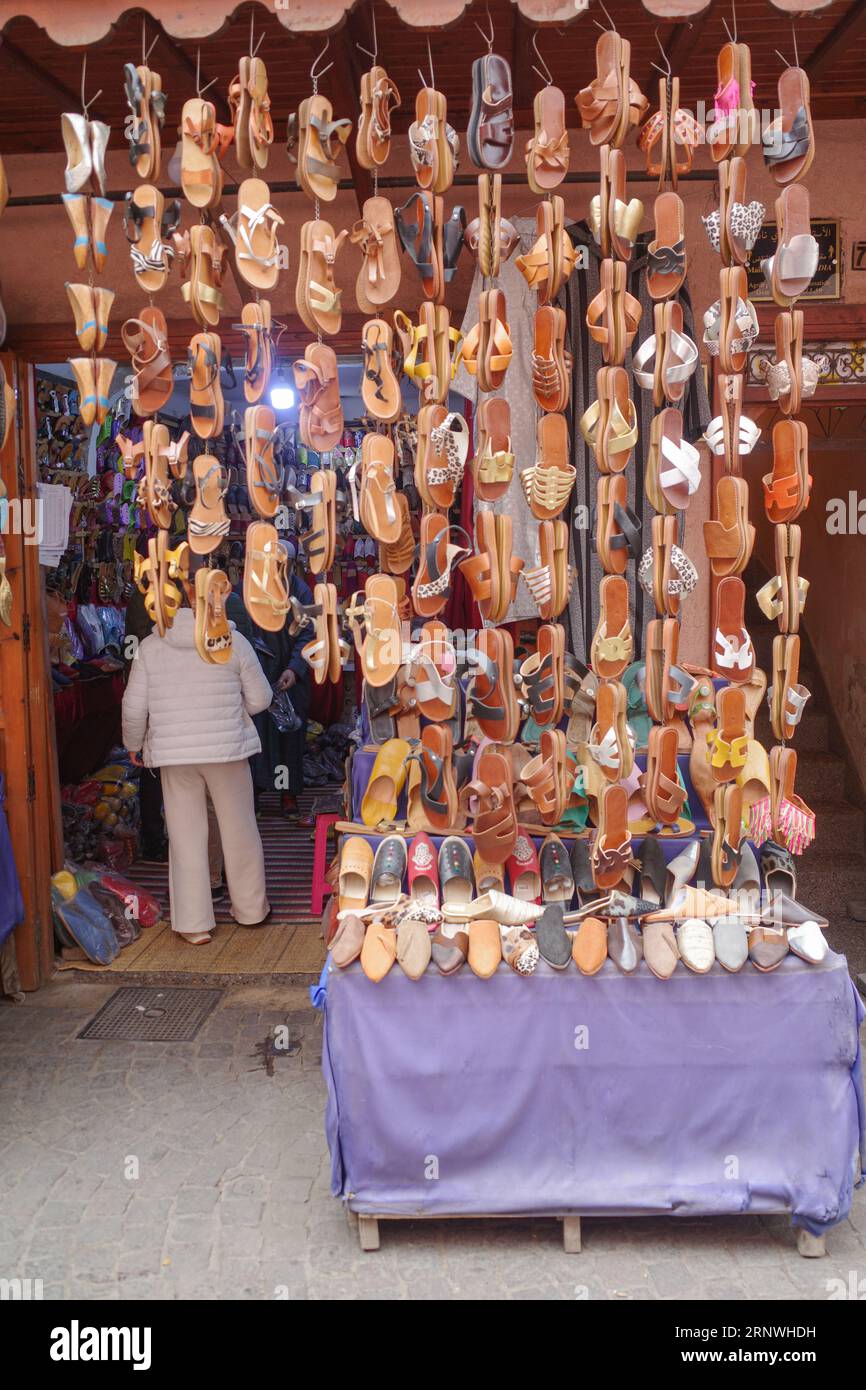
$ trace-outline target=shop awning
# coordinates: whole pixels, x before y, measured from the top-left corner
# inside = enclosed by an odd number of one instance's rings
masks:
[[[128,4],[128,0],[28,0],[25,8],[21,0],[0,0],[0,31],[13,19],[26,17],[40,27],[56,43],[71,46],[100,42],[123,16],[142,7]],[[220,31],[242,7],[232,0],[149,0],[145,10],[170,36],[178,40],[201,40]],[[260,9],[275,17],[287,30],[304,33],[327,32],[341,25],[347,13],[355,7],[355,0],[254,0]],[[386,0],[403,22],[416,28],[445,27],[459,20],[471,4],[471,0],[418,0]],[[564,24],[587,8],[583,0],[512,0],[524,18],[535,25]]]

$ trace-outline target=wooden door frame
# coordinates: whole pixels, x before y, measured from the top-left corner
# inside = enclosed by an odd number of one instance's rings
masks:
[[[21,531],[9,528],[3,537],[12,596],[12,627],[0,629],[0,765],[5,777],[6,807],[13,852],[21,886],[26,916],[13,933],[19,984],[27,992],[38,988],[53,974],[54,946],[50,891],[50,875],[63,865],[63,847],[52,685],[48,652],[45,586],[39,563],[39,546],[27,542]],[[6,374],[16,393],[16,417],[5,449],[0,454],[0,467],[9,502],[37,504],[36,433],[34,370],[29,363],[7,351],[0,354]]]

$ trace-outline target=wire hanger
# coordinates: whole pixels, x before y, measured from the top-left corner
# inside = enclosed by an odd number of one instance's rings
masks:
[[[87,50],[83,55],[82,64],[81,87],[81,97],[82,113],[85,119],[88,119],[89,108],[99,97],[102,93],[102,89],[100,89],[86,101],[85,97],[86,75],[87,63]]]
[[[723,17],[722,21],[730,42],[736,44],[738,31],[736,9],[736,0],[731,0],[733,26],[733,34],[725,17]]]
[[[203,95],[216,81],[216,76],[202,88],[200,78],[200,47],[197,48],[196,69],[196,86],[197,96],[201,99]]]
[[[792,17],[791,24],[795,61],[793,66],[800,68],[799,60],[797,40],[795,24]],[[792,66],[780,51],[777,48],[775,51],[787,68]]]
[[[373,51],[367,49],[361,44],[356,42],[356,47],[370,59],[375,66],[377,62],[378,49],[377,31],[375,9],[371,4],[371,14]]]
[[[142,67],[147,65],[150,55],[160,36],[158,32],[154,38],[149,47],[146,47],[146,16],[142,15]]]
[[[425,88],[429,87],[435,89],[435,77],[433,64],[431,44],[429,35],[427,35],[427,43],[428,59],[430,75],[430,83],[428,84],[423,74],[419,68],[418,70],[422,83]]]
[[[665,66],[663,67],[654,61],[651,61],[651,66],[669,81],[672,79],[672,70],[669,58],[660,39],[658,30],[656,27],[654,34],[657,44],[664,62]]]
[[[486,43],[488,55],[492,55],[494,40],[494,25],[489,6],[488,2],[485,7],[490,30],[488,35],[478,22],[474,21],[476,28]]]
[[[616,32],[614,21],[609,13],[602,0],[598,0],[600,7],[608,21],[608,26],[602,24],[596,19],[594,22],[598,28],[604,32],[608,31],[612,32]]]
[[[253,11],[250,16],[250,28],[249,55],[250,59],[255,58],[262,43],[265,37],[265,31],[260,36],[258,42],[254,46],[254,24],[255,12]]]
[[[533,32],[532,42],[532,46],[544,70],[533,64],[533,70],[544,81],[547,86],[553,85],[553,79],[552,74],[546,61],[540,51],[538,45],[538,31]]]
[[[335,65],[333,60],[321,69],[317,66],[327,53],[330,46],[330,38],[327,38],[324,46],[314,60],[311,66],[309,75],[314,87],[314,94],[316,93],[318,80]]]

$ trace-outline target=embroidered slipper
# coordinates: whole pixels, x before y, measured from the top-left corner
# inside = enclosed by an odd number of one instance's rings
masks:
[[[301,227],[301,251],[296,288],[296,307],[299,315],[312,333],[320,332],[330,336],[339,332],[341,323],[341,293],[334,280],[334,266],[340,249],[349,234],[344,230],[337,235],[330,223],[323,221],[307,221]]]
[[[134,374],[131,397],[134,410],[139,416],[152,415],[166,404],[172,393],[174,383],[166,320],[162,311],[154,306],[143,308],[140,317],[125,321],[121,331],[122,340],[131,357]]]
[[[576,476],[576,468],[568,462],[569,444],[567,422],[563,414],[553,413],[542,415],[537,426],[537,460],[534,466],[521,472],[520,477],[526,499],[532,513],[538,520],[552,519],[560,514],[569,501]]]
[[[654,206],[655,238],[648,245],[647,290],[653,300],[660,300],[668,298],[679,290],[686,276],[687,259],[685,245],[684,207],[681,198],[676,193],[668,192],[657,196]]]
[[[631,866],[632,850],[632,841],[627,818],[627,793],[623,785],[613,784],[605,787],[599,799],[599,821],[591,852],[591,862],[594,881],[597,889],[602,892],[617,887]]]
[[[809,79],[805,71],[798,67],[787,66],[778,81],[778,99],[780,116],[763,131],[762,138],[764,160],[776,183],[780,185],[791,184],[803,178],[810,168],[814,158],[815,146],[810,104],[810,90]]]
[[[232,635],[225,611],[225,601],[232,590],[228,576],[221,570],[202,567],[195,574],[195,645],[201,659],[207,663],[224,664],[232,658]]]
[[[754,648],[745,625],[744,613],[746,592],[744,583],[739,576],[728,576],[720,580],[716,589],[714,637],[711,657],[714,674],[735,684],[745,684],[751,679],[756,663]]]
[[[514,469],[514,457],[511,438],[511,415],[509,403],[505,398],[486,398],[481,401],[478,408],[478,444],[472,464],[472,473],[477,494],[480,500],[494,501],[505,495],[510,485]]]
[[[600,616],[592,642],[590,657],[594,671],[604,679],[618,678],[633,659],[633,639],[630,625],[628,584],[623,577],[615,575],[604,575],[599,586]]]
[[[565,122],[565,99],[563,93],[558,87],[548,84],[534,96],[534,107],[535,133],[527,143],[526,151],[527,177],[532,191],[543,196],[555,189],[562,181],[567,172],[570,158],[568,134]]]
[[[188,542],[194,554],[208,554],[217,549],[230,529],[230,520],[225,509],[224,500],[228,487],[228,473],[219,460],[208,454],[200,454],[193,461],[193,477],[197,495],[188,515]]]
[[[385,423],[392,423],[398,419],[402,409],[402,400],[399,382],[392,368],[393,335],[391,327],[385,320],[374,318],[365,323],[362,331],[363,371],[361,386],[362,399],[367,412],[370,416]]]
[[[762,478],[767,518],[774,524],[787,523],[797,518],[809,505],[812,482],[808,467],[808,430],[803,422],[788,419],[777,421],[773,428],[773,471]]]
[[[360,246],[363,256],[363,261],[356,281],[356,296],[359,306],[366,312],[375,314],[379,308],[392,301],[399,291],[401,279],[401,266],[397,243],[397,233],[394,211],[388,198],[375,196],[365,199],[361,218],[355,222],[350,237],[352,243]]]
[[[534,347],[532,355],[532,382],[536,402],[543,411],[561,412],[567,409],[569,400],[572,363],[571,355],[565,350],[566,320],[565,311],[549,304],[536,310],[534,322]]]

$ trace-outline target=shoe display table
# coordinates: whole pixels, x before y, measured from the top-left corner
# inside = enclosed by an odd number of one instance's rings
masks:
[[[328,1088],[326,1124],[332,1164],[332,1190],[358,1215],[362,1246],[378,1248],[377,1219],[472,1216],[550,1216],[565,1219],[566,1249],[580,1249],[580,1216],[791,1214],[803,1253],[823,1253],[823,1234],[847,1216],[866,1144],[858,1027],[864,1012],[842,956],[831,954],[820,968],[789,956],[777,971],[761,975],[750,963],[736,976],[717,965],[704,977],[680,969],[668,982],[654,978],[643,963],[627,978],[609,960],[597,976],[584,979],[574,967],[559,973],[542,962],[533,976],[523,979],[503,964],[492,980],[479,980],[467,967],[447,978],[433,967],[416,983],[395,966],[380,984],[371,984],[357,963],[342,972],[327,963],[315,999],[325,1007],[323,1066]]]

